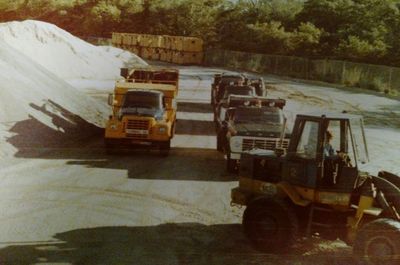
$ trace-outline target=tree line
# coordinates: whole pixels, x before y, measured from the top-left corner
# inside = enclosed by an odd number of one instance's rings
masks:
[[[207,46],[211,47],[260,53],[318,58],[334,58],[362,62],[400,66],[400,0],[18,0],[12,1],[0,0],[0,21],[35,19],[53,23],[75,35],[84,36],[109,37],[112,31],[190,36],[203,37]]]

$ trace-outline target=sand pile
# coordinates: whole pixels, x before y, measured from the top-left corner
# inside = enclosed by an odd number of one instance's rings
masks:
[[[123,66],[142,66],[147,64],[143,60],[134,54],[116,48],[108,47],[99,47],[88,43],[76,37],[52,24],[38,21],[28,20],[21,22],[0,23],[0,37],[1,41],[8,44],[34,61],[56,75],[64,79],[113,79],[119,76],[119,69]]]

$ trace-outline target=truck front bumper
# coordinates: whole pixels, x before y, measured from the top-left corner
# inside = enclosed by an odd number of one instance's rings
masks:
[[[230,155],[230,157],[231,159],[240,160],[241,156],[241,153],[235,153],[231,152]]]
[[[130,148],[158,148],[162,145],[169,141],[168,140],[164,141],[159,141],[140,139],[120,138],[105,138],[104,142],[105,142],[106,147],[121,148],[125,148],[129,147]]]

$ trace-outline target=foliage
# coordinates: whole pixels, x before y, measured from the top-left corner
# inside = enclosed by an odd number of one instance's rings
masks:
[[[207,46],[262,53],[336,58],[373,63],[400,65],[400,0],[197,0],[30,0],[0,0],[0,21],[31,19],[44,20],[55,24],[78,36],[88,36],[109,37],[112,31],[193,36],[203,37]]]

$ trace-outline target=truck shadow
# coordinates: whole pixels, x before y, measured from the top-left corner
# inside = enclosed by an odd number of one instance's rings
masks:
[[[69,160],[66,165],[79,165],[91,168],[118,169],[127,171],[128,178],[135,179],[172,180],[203,181],[233,181],[237,180],[237,176],[228,174],[225,170],[225,161],[223,156],[215,150],[211,150],[191,148],[175,148],[170,151],[169,157],[162,157],[157,154],[157,151],[139,150],[122,150],[112,155],[97,156],[97,158],[93,158],[90,154],[85,156],[81,156],[76,160]]]
[[[184,112],[203,113],[213,113],[213,110],[211,104],[207,103],[186,102],[185,102],[178,102],[177,104],[177,108],[179,112]]]
[[[193,135],[212,136],[216,136],[215,129],[215,123],[212,121],[187,120],[183,119],[179,119],[176,124],[176,134],[179,135]]]
[[[18,158],[57,159],[68,160],[66,165],[81,165],[91,168],[103,168],[127,170],[127,178],[138,179],[193,180],[216,181],[228,181],[237,180],[236,176],[230,176],[225,171],[225,164],[223,156],[215,150],[198,148],[172,148],[169,157],[161,157],[156,150],[152,151],[140,150],[122,150],[112,155],[107,155],[103,143],[104,129],[89,123],[80,117],[70,112],[54,102],[50,101],[41,106],[30,104],[33,109],[45,114],[46,120],[51,121],[50,126],[32,116],[28,119],[17,123],[8,131],[14,135],[6,140],[18,151],[13,155]],[[214,127],[214,122],[189,120],[179,120],[176,130],[176,134],[206,136],[213,135]],[[52,111],[48,111],[50,104]]]
[[[287,253],[281,255],[265,254],[254,251],[247,240],[243,235],[239,224],[204,225],[197,223],[170,223],[156,226],[138,226],[134,227],[118,226],[102,227],[73,230],[54,235],[54,241],[46,242],[33,242],[25,243],[1,242],[9,246],[0,250],[0,262],[4,265],[20,265],[42,263],[51,264],[62,263],[86,265],[111,264],[127,265],[136,264],[168,265],[199,264],[244,264],[288,265],[297,264],[305,265],[318,264],[327,264],[346,265],[354,263],[349,253],[342,251],[338,253],[322,250],[318,253],[307,256],[295,251],[288,250]]]

